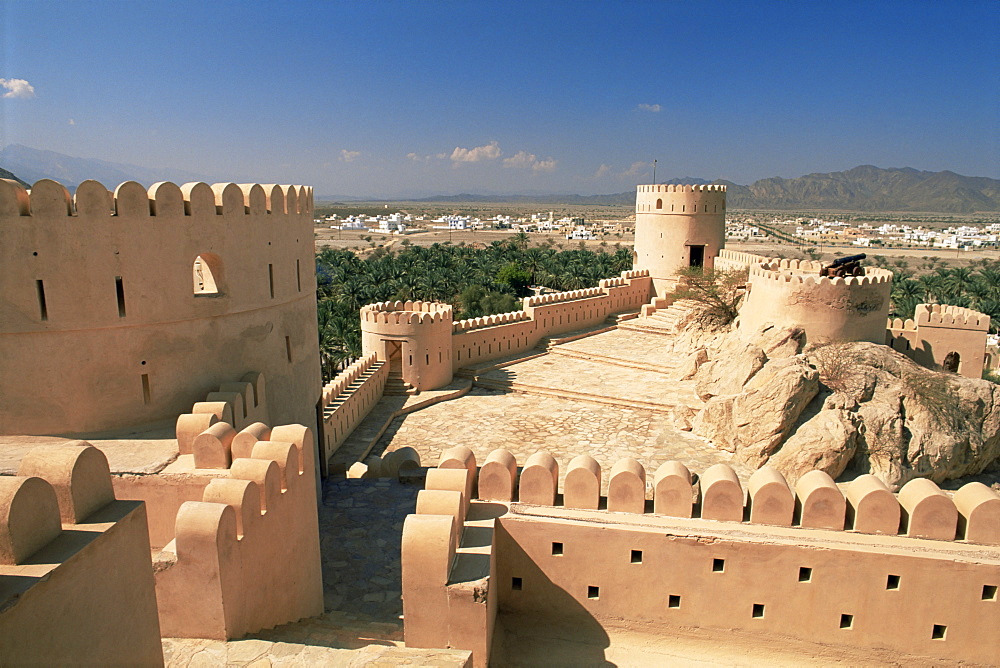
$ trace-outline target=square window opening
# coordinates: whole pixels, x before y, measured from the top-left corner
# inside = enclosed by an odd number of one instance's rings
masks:
[[[932,629],[932,639],[941,640],[945,639],[947,630],[947,626],[943,625],[935,624]]]
[[[588,586],[588,591],[587,595],[589,599],[595,600],[599,599],[600,588],[597,586]]]
[[[631,550],[631,555],[630,562],[633,564],[642,564],[643,554],[641,550]]]
[[[849,614],[841,614],[840,619],[840,629],[851,629],[853,626],[853,615]]]
[[[763,618],[765,608],[764,604],[754,603],[752,609],[752,618]]]
[[[997,600],[998,586],[996,585],[984,585],[982,590],[982,594],[981,596],[982,600]]]
[[[899,575],[891,574],[887,576],[886,590],[898,590],[900,587],[900,582],[901,578]]]
[[[681,599],[680,595],[669,595],[668,602],[668,607],[676,609],[680,607]]]
[[[810,582],[812,577],[812,567],[800,567],[798,577],[798,582]]]
[[[564,548],[563,543],[559,542],[552,542],[552,550],[551,554],[555,556],[562,556],[564,553]]]
[[[514,591],[521,591],[523,585],[522,578],[518,577],[512,577],[511,582],[511,589]]]
[[[712,566],[712,572],[724,572],[725,568],[725,560],[720,558],[714,558]]]

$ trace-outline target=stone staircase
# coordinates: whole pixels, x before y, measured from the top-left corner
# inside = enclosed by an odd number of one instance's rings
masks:
[[[379,361],[375,361],[372,365],[351,384],[343,392],[340,396],[336,397],[324,408],[323,413],[324,419],[329,418],[337,408],[341,406],[348,396],[354,392],[360,387],[386,363]]]
[[[413,395],[417,394],[416,389],[410,384],[402,379],[402,371],[391,370],[388,374],[383,394],[393,396]]]
[[[657,309],[653,314],[618,324],[620,328],[672,336],[680,333],[699,309],[699,305],[696,301],[688,299],[682,299],[676,301],[665,309]]]

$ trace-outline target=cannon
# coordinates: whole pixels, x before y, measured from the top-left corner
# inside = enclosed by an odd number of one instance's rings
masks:
[[[820,276],[832,277],[865,276],[865,270],[859,263],[868,256],[864,253],[854,255],[844,257],[835,260],[829,265],[820,269]]]

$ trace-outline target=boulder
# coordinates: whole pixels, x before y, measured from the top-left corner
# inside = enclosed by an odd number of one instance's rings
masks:
[[[804,409],[818,392],[818,373],[801,355],[769,361],[748,381],[740,394],[711,397],[694,422],[694,433],[710,440],[720,448],[736,453],[740,460],[754,466],[760,466],[778,449],[790,432]]]
[[[694,352],[687,356],[680,364],[677,371],[677,375],[680,380],[689,380],[694,378],[701,366],[707,362],[709,358],[707,350],[702,346]]]
[[[704,402],[716,396],[737,394],[742,391],[744,385],[762,369],[768,360],[762,348],[749,341],[740,348],[702,364],[694,376],[696,384],[695,391]]]
[[[835,478],[843,473],[854,457],[858,447],[860,418],[854,413],[837,404],[834,395],[827,399],[822,410],[799,426],[767,463],[780,472],[791,485],[810,470],[821,470]]]
[[[973,379],[923,368],[889,347],[863,342],[825,347],[809,354],[819,370],[822,382],[857,404],[856,413],[862,427],[854,464],[862,472],[871,472],[895,489],[914,477],[926,477],[936,482],[981,473],[1000,458],[1000,386],[985,380]]]

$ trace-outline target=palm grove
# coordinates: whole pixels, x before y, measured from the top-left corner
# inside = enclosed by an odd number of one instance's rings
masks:
[[[350,250],[325,249],[317,254],[317,287],[319,339],[324,383],[361,354],[359,309],[366,304],[392,300],[416,300],[445,302],[454,306],[456,320],[519,310],[520,298],[530,294],[530,285],[535,284],[558,290],[573,290],[596,286],[601,279],[615,276],[632,267],[632,249],[618,246],[609,249],[603,245],[595,252],[587,249],[557,250],[550,245],[529,247],[528,235],[520,233],[505,241],[495,241],[482,249],[461,245],[440,244],[424,247],[405,244],[398,252],[377,247],[363,259]]]

